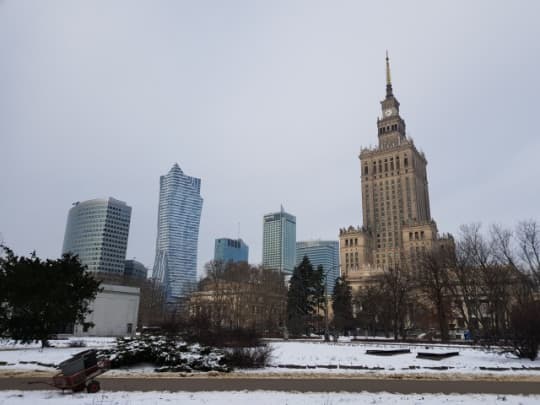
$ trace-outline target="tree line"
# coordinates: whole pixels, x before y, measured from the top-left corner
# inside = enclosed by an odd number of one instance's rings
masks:
[[[428,331],[435,325],[437,337],[444,341],[450,339],[450,329],[466,330],[472,340],[490,344],[500,344],[540,340],[539,300],[540,274],[540,227],[535,220],[520,222],[514,230],[493,224],[485,234],[479,224],[463,225],[454,246],[442,245],[422,254],[413,265],[384,269],[379,280],[358,290],[353,300],[356,311],[357,326],[371,334],[379,332],[399,338],[405,338],[415,331]],[[520,343],[533,346],[539,343]]]

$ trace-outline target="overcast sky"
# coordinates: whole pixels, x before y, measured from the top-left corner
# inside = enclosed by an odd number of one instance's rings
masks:
[[[538,122],[540,100],[540,1],[251,1],[76,1],[0,0],[0,231],[5,243],[21,255],[36,250],[41,257],[58,257],[61,251],[67,215],[73,201],[111,196],[127,202],[133,209],[127,256],[153,267],[156,234],[159,179],[176,161],[185,173],[202,179],[203,206],[199,243],[199,268],[213,256],[214,238],[239,236],[250,246],[250,262],[261,263],[262,216],[283,207],[297,217],[297,239],[337,239],[339,227],[362,224],[359,155],[360,147],[377,144],[376,121],[385,92],[384,53],[389,50],[394,88],[408,131],[427,158],[432,214],[441,232],[457,233],[460,224],[476,222],[512,225],[521,219],[540,218],[540,126]]]

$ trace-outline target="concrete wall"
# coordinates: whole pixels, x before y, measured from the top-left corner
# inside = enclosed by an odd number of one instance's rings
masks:
[[[136,287],[121,286],[105,284],[102,292],[98,294],[91,306],[93,312],[87,316],[86,321],[96,324],[85,333],[81,325],[76,325],[74,332],[74,336],[131,336],[135,334],[138,318],[138,313],[140,294],[140,289]]]

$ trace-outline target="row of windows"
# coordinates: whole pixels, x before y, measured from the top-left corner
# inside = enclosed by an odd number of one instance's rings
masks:
[[[409,240],[416,240],[423,239],[425,238],[424,231],[420,231],[420,232],[415,231],[413,234],[413,232],[409,232]]]
[[[379,159],[378,161],[373,161],[372,164],[371,174],[376,175],[374,174],[381,173],[385,173],[396,170],[400,171],[400,161],[399,156],[395,156],[395,161],[393,157],[383,159],[383,160]],[[369,169],[369,165],[366,163],[364,166],[364,175],[368,176],[370,172]],[[406,154],[404,155],[403,164],[404,168],[408,168],[408,158]]]
[[[388,125],[384,127],[380,127],[378,132],[380,133],[378,134],[383,134],[398,130],[398,124],[391,124],[393,125]]]

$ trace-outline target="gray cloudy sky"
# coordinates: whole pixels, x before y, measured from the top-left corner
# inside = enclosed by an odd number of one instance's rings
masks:
[[[281,206],[297,217],[297,239],[336,238],[340,227],[361,223],[359,148],[377,143],[376,121],[385,89],[384,54],[389,49],[394,87],[410,135],[427,156],[432,212],[441,232],[456,233],[460,224],[476,221],[511,225],[521,219],[539,218],[540,184],[539,154],[540,34],[540,1],[217,1],[60,1],[0,0],[0,230],[6,243],[22,255],[35,249],[42,256],[57,257],[61,252],[67,213],[73,201],[110,196],[123,200],[133,207],[128,253],[151,267],[154,259],[159,179],[177,161],[185,173],[202,178],[203,209],[199,243],[199,267],[212,258],[215,237],[236,236],[241,223],[241,237],[250,245],[250,262],[261,262],[262,216]]]

